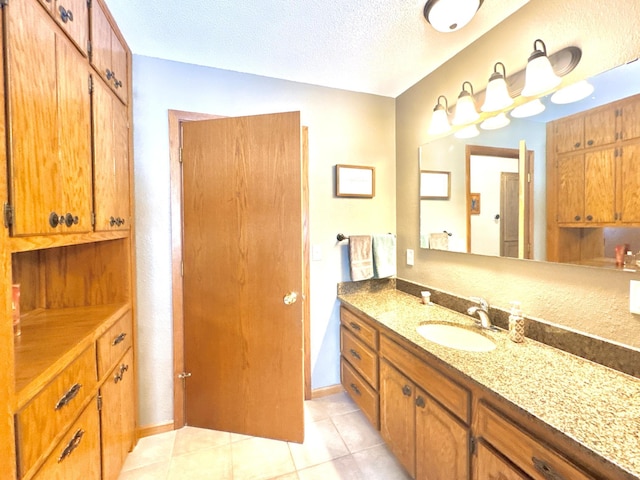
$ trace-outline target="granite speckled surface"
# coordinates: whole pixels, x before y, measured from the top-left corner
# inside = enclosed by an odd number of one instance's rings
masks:
[[[455,350],[426,340],[417,333],[416,328],[422,322],[448,322],[476,329],[470,317],[437,305],[423,305],[418,297],[394,289],[395,284],[389,283],[360,291],[356,288],[338,288],[339,300],[358,309],[393,331],[495,393],[614,464],[635,478],[640,478],[640,383],[639,379],[529,339],[519,345],[509,341],[505,331],[482,331],[497,344],[494,351],[477,353]]]

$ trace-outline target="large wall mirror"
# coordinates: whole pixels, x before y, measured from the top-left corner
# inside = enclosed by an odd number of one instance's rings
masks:
[[[546,123],[640,93],[640,61],[635,61],[602,73],[588,80],[594,87],[593,94],[580,101],[563,105],[550,102],[550,95],[541,99],[546,108],[542,113],[528,118],[512,118],[509,125],[497,130],[480,130],[480,135],[462,140],[452,135],[419,146],[420,172],[446,172],[450,183],[448,197],[436,198],[426,195],[422,186],[420,204],[420,248],[431,248],[485,255],[506,256],[544,261],[548,260],[546,249],[547,212]],[[612,232],[609,236],[620,242],[621,237],[637,253],[640,249],[640,229],[625,229],[623,234]]]

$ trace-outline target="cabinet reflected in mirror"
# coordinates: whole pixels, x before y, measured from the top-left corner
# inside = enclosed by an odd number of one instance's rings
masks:
[[[477,254],[507,256],[593,265],[607,265],[613,261],[615,244],[628,244],[635,254],[640,248],[640,224],[619,221],[617,215],[626,206],[627,213],[635,204],[637,188],[630,197],[629,185],[640,185],[640,147],[632,146],[634,135],[640,139],[640,134],[625,132],[624,137],[616,138],[622,131],[620,121],[613,117],[616,128],[611,139],[597,140],[584,138],[589,130],[604,131],[611,120],[604,110],[589,117],[576,128],[582,141],[572,140],[576,134],[563,129],[563,122],[557,120],[640,93],[640,62],[636,61],[605,72],[589,80],[594,87],[593,94],[581,101],[564,105],[553,104],[548,97],[541,98],[546,110],[536,116],[518,119],[513,118],[507,127],[497,130],[480,131],[480,136],[468,139],[459,139],[452,135],[419,146],[420,170],[450,172],[451,187],[449,199],[420,199],[420,248],[437,248]],[[558,216],[558,203],[566,204],[566,200],[556,194],[572,187],[562,181],[562,170],[555,166],[568,156],[579,157],[583,164],[571,167],[584,171],[584,157],[607,157],[610,145],[612,178],[605,192],[601,190],[605,182],[595,181],[600,189],[596,196],[612,199],[611,221],[585,223],[589,214],[585,213],[580,222],[562,223]],[[513,222],[502,215],[513,217],[515,210],[511,200],[506,200],[507,210],[499,204],[500,191],[513,193],[515,176],[501,184],[495,178],[508,173],[523,172],[524,162],[517,167],[507,162],[497,168],[498,160],[486,162],[487,158],[473,160],[468,151],[475,149],[506,149],[517,152],[521,142],[525,143],[532,165],[527,176],[518,175],[519,193],[518,211],[522,213],[518,218],[519,254],[514,256],[513,240],[514,236]],[[574,152],[559,149],[555,144],[565,134]],[[547,139],[547,125],[553,122],[552,139]],[[525,196],[528,179],[532,180],[531,191]],[[628,117],[640,111],[629,107]],[[438,240],[444,232],[448,240],[444,243]],[[626,150],[624,162],[617,156]],[[547,188],[552,188],[554,193],[547,195]],[[569,178],[576,182],[575,171]],[[528,210],[524,200],[531,201]],[[581,241],[582,237],[590,237],[589,241]]]

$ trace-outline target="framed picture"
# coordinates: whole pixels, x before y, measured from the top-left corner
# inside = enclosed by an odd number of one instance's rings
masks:
[[[442,171],[435,171],[421,170],[420,175],[420,199],[431,199],[448,200],[450,197],[450,172]]]
[[[375,194],[375,167],[358,166],[350,165],[344,165],[338,164],[336,167],[336,196],[341,197],[356,197],[373,198]]]
[[[472,215],[479,215],[481,210],[480,204],[481,198],[481,194],[479,193],[470,193],[470,212],[468,212]]]

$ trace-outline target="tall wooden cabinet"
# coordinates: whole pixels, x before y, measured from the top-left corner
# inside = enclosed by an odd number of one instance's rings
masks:
[[[65,479],[108,480],[117,478],[127,452],[134,447],[136,426],[134,248],[130,67],[131,53],[102,0],[9,0],[0,7],[3,53],[0,74],[0,154],[5,166],[0,169],[0,194],[3,205],[3,227],[0,233],[0,273],[3,289],[0,331],[0,471],[3,479]],[[93,44],[102,45],[104,28],[108,27],[110,62],[116,61],[117,83],[96,66]],[[12,285],[19,285],[20,336],[14,335]],[[92,26],[90,18],[101,19]]]
[[[547,260],[563,262],[592,263],[604,257],[604,228],[640,227],[640,197],[637,193],[640,189],[640,94],[549,123],[547,127]]]

